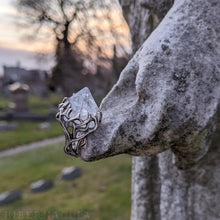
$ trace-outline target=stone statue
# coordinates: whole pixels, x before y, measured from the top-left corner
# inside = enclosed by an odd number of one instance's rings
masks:
[[[79,156],[86,161],[92,161],[123,153],[133,155],[132,182],[132,220],[185,220],[189,219],[202,220],[210,219],[215,220],[220,219],[220,209],[219,204],[220,192],[219,149],[215,144],[211,145],[216,127],[217,108],[220,100],[220,0],[154,0],[121,0],[120,3],[131,30],[133,44],[134,56],[122,72],[118,81],[101,104],[102,120],[96,131],[88,135],[86,145],[80,149]]]

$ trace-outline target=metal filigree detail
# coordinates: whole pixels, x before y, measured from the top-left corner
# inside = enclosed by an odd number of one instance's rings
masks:
[[[56,118],[60,123],[64,131],[65,137],[65,144],[64,149],[65,153],[66,153],[75,157],[78,157],[79,153],[79,152],[82,148],[87,146],[87,143],[86,136],[97,129],[98,125],[101,121],[102,114],[99,110],[95,116],[91,114],[87,111],[87,117],[82,119],[82,118],[79,112],[74,118],[70,116],[72,111],[71,104],[67,97],[65,97],[62,102],[59,106],[58,109],[58,113],[56,114]]]

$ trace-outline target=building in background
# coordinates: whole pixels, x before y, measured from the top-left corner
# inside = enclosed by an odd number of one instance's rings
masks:
[[[3,66],[2,84],[4,93],[7,94],[8,92],[8,86],[16,82],[26,84],[30,87],[30,91],[39,96],[44,96],[48,95],[48,79],[49,81],[48,73],[45,71],[34,69],[36,70],[27,70],[19,66],[14,66],[16,67],[10,66]]]

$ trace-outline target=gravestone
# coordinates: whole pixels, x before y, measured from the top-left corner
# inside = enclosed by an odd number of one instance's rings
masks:
[[[0,205],[5,205],[11,203],[20,199],[21,199],[22,195],[20,191],[18,190],[13,190],[15,191],[11,191],[5,192],[1,194],[0,195]]]
[[[25,112],[29,111],[28,99],[29,91],[29,86],[25,84],[17,83],[13,83],[9,88],[9,90],[11,94],[13,102],[12,105],[12,109],[16,112]]]
[[[40,180],[31,184],[30,187],[31,191],[35,193],[46,191],[53,187],[53,181],[49,179],[50,180]]]
[[[81,169],[78,167],[67,167],[63,169],[61,173],[61,176],[62,180],[73,180],[80,177],[81,175]]]

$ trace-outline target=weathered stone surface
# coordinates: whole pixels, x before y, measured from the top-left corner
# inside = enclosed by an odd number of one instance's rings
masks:
[[[173,0],[140,0],[142,1],[134,0],[119,0],[123,10],[124,16],[128,23],[131,28],[130,27],[131,36],[133,44],[133,51],[136,52],[150,34],[156,27],[159,23],[160,21],[165,15],[172,5],[173,4]]]
[[[81,169],[78,167],[67,167],[63,169],[61,174],[61,178],[64,180],[73,180],[80,177],[81,175]]]
[[[160,179],[158,175],[159,171],[158,159],[156,155],[151,157],[133,157],[132,160],[132,202],[131,219],[134,220],[153,220],[151,219],[160,220],[160,190],[161,192],[160,185]]]
[[[13,202],[18,200],[22,198],[22,195],[20,191],[18,190],[13,190],[15,191],[11,191],[5,192],[1,194],[0,195],[0,205],[5,205]]]
[[[174,5],[160,24],[134,56],[122,73],[117,83],[103,101],[101,107],[103,114],[102,122],[97,130],[88,137],[88,147],[81,152],[81,158],[88,161],[94,160],[121,153],[127,153],[138,156],[149,156],[154,155],[168,149],[172,149],[176,156],[175,161],[176,165],[183,168],[189,167],[201,158],[207,151],[210,144],[210,136],[214,129],[214,118],[219,100],[220,92],[219,53],[220,53],[219,36],[220,20],[218,15],[220,10],[219,1],[195,0],[193,1],[185,0],[183,1],[176,1]]]
[[[45,191],[53,187],[53,181],[49,179],[50,180],[40,180],[31,184],[30,187],[31,191],[36,193],[39,192]]]
[[[210,148],[208,153],[190,169],[185,170],[181,170],[172,164],[173,156],[170,150],[162,153],[157,156],[149,157],[133,157],[132,172],[132,211],[131,220],[149,220],[153,219],[158,220],[189,220],[193,219],[204,220],[208,219],[213,220],[218,220],[220,216],[220,204],[219,200],[220,196],[220,186],[219,182],[220,178],[219,160],[220,156],[220,140],[219,136],[220,128],[220,113],[219,116],[218,128],[214,136],[213,143]]]
[[[103,119],[97,131],[88,138],[88,147],[81,152],[81,158],[87,161],[91,161],[121,153],[135,153],[141,156],[153,155],[169,148],[158,156],[148,157],[133,157],[132,172],[132,220],[182,220],[195,219],[204,220],[209,219],[216,220],[220,218],[220,197],[219,142],[219,128],[210,148],[212,134],[215,127],[215,114],[220,96],[219,61],[220,49],[220,0],[176,0],[174,5],[153,33],[139,50],[122,73],[120,79],[102,103]],[[140,3],[146,1],[127,1],[121,0],[124,12],[130,27],[135,51],[139,48],[150,33],[149,13],[146,7],[140,7]],[[190,168],[182,171],[177,166],[181,168]]]

